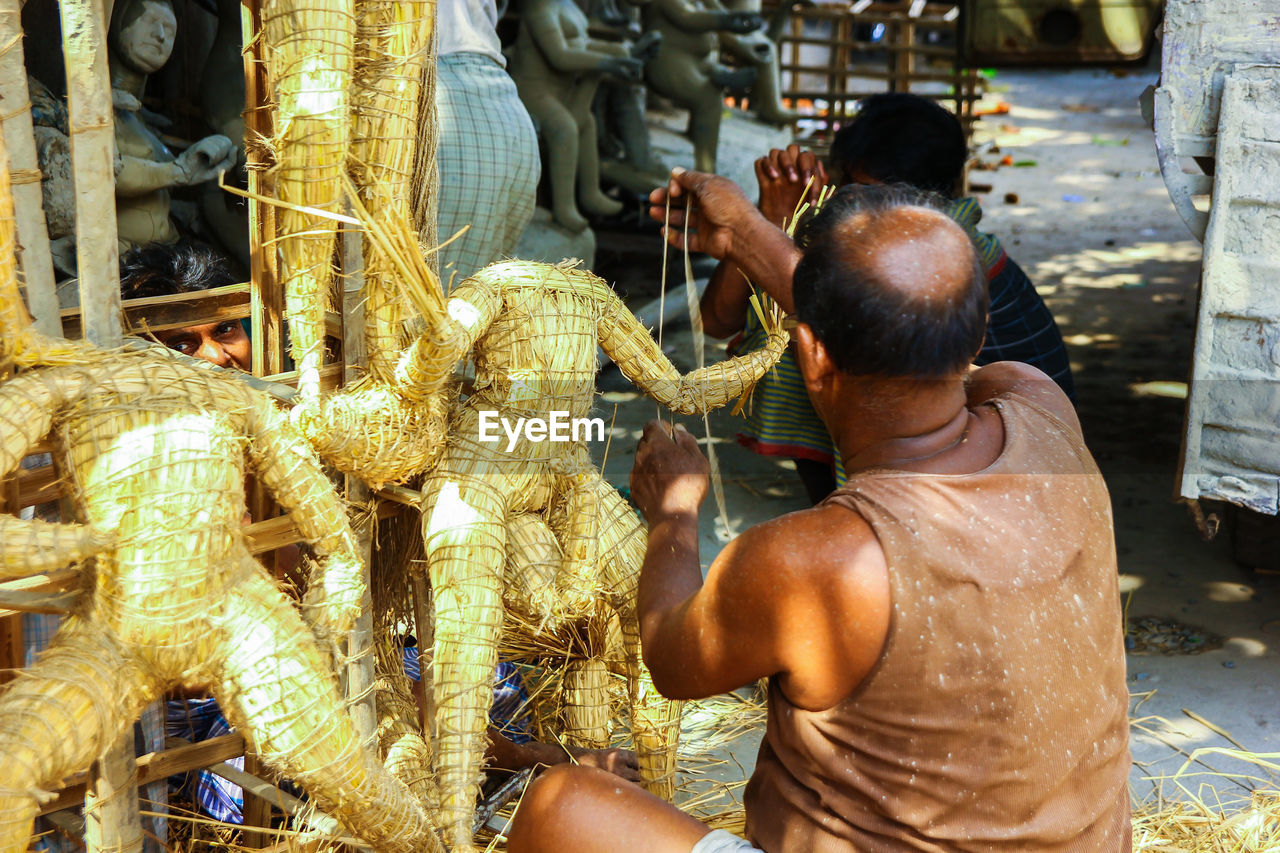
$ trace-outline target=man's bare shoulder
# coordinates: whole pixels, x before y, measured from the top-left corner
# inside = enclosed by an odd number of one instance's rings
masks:
[[[824,505],[783,516],[750,529],[735,541],[738,547],[729,572],[737,574],[743,609],[760,625],[769,625],[779,685],[792,704],[812,711],[826,710],[845,698],[873,668],[887,636],[891,597],[886,557],[870,525],[854,511],[838,505]]]
[[[830,593],[832,579],[847,577],[861,565],[869,564],[873,571],[884,563],[883,552],[871,527],[859,514],[845,507],[834,505],[821,505],[781,516],[748,529],[733,542],[733,562],[746,568],[745,576],[767,575],[773,582],[785,579],[792,590],[809,589]]]
[[[1015,393],[1038,405],[1056,417],[1078,434],[1082,431],[1074,405],[1053,379],[1039,369],[1021,362],[1008,361],[993,363],[973,370],[967,377],[968,404],[970,408],[987,402],[1002,394]]]

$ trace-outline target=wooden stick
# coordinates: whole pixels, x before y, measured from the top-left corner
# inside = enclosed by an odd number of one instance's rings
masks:
[[[207,767],[244,754],[245,746],[242,734],[232,733],[191,744],[179,738],[168,738],[165,750],[147,754],[137,759],[137,783],[143,785],[173,775]],[[57,792],[53,799],[41,806],[40,814],[46,814],[75,806],[85,795],[88,773],[81,773],[76,775]]]
[[[0,116],[11,171],[11,190],[15,209],[19,256],[26,287],[28,309],[34,318],[36,330],[54,337],[59,334],[57,322],[58,306],[52,262],[42,203],[42,192],[30,110],[22,38],[20,0],[0,0]]]
[[[75,191],[78,280],[86,340],[103,347],[118,347],[122,341],[118,259],[118,236],[115,215],[115,151],[113,106],[107,66],[107,11],[102,0],[63,0],[59,4],[68,95],[70,140]],[[92,780],[85,798],[86,846],[89,852],[133,850],[142,846],[142,831],[136,790],[133,727],[129,725],[115,744],[95,764],[96,778]]]
[[[373,746],[377,727],[377,715],[374,700],[373,614],[370,594],[372,545],[376,521],[375,512],[360,513],[353,524],[359,555],[363,565],[362,576],[364,591],[362,611],[347,639],[347,655],[349,659],[345,673],[346,698],[359,736]],[[367,366],[365,343],[365,314],[362,293],[364,286],[364,262],[361,232],[348,228],[340,233],[340,254],[343,283],[342,325],[344,384],[354,382]],[[369,506],[374,499],[369,487],[357,477],[347,475],[347,501],[356,506]]]
[[[85,309],[85,338],[93,343],[108,348],[120,345],[122,331],[120,311],[118,237],[115,213],[115,151],[113,106],[107,67],[106,11],[102,0],[65,0],[59,4],[67,78],[70,135],[76,206],[76,237],[80,303]]]

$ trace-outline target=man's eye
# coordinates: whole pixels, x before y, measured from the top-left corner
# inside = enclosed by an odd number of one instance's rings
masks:
[[[176,351],[184,353],[190,351],[193,347],[192,343],[188,341],[176,341],[168,344],[168,347]]]
[[[239,322],[229,322],[218,324],[215,331],[215,335],[220,337],[232,334],[240,328]]]

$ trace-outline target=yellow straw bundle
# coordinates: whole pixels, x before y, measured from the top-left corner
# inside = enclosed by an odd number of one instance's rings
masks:
[[[309,209],[339,214],[351,126],[349,98],[353,67],[354,17],[352,0],[328,0],[323,4],[298,0],[267,0],[262,10],[266,62],[275,103],[275,183],[277,198],[293,207],[280,207],[277,213],[277,243],[293,357],[299,373],[299,391],[304,399],[318,399],[320,388],[319,373],[324,354],[324,316],[330,293],[336,224]]]
[[[352,143],[353,171],[365,205],[374,218],[389,213],[408,227],[419,118],[418,111],[424,64],[428,59],[435,5],[434,0],[357,0],[356,72],[353,105],[355,135]],[[403,346],[404,305],[397,297],[396,272],[387,256],[374,252],[367,260],[365,271],[365,339],[370,371],[381,381],[391,381],[397,356]]]

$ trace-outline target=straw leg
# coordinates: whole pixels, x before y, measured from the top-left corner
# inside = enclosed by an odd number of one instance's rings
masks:
[[[132,723],[151,695],[144,675],[134,661],[127,658],[114,637],[98,624],[73,616],[64,621],[53,642],[40,659],[0,695],[0,803],[0,852],[13,853],[25,851],[42,790],[74,772],[85,769],[116,740],[123,727]]]
[[[223,639],[217,654],[222,663],[222,677],[212,692],[266,763],[303,786],[319,805],[378,851],[401,853],[420,850],[444,852],[425,812],[406,786],[385,771],[370,751],[363,749],[351,718],[342,707],[335,680],[297,612],[257,568],[247,552],[239,556],[245,572],[222,611],[213,618],[215,632]]]
[[[564,617],[587,615],[599,597],[600,579],[599,544],[600,516],[596,482],[600,479],[594,472],[569,479],[565,484],[564,523],[561,534],[564,548],[564,560],[556,576],[557,599]]]
[[[668,700],[657,691],[641,657],[639,625],[636,607],[638,580],[646,546],[644,529],[634,511],[611,486],[600,479],[597,493],[601,506],[601,559],[611,603],[619,615],[628,679],[628,688],[633,734],[640,770],[641,784],[652,793],[669,801],[674,797],[676,761],[682,703]]]
[[[440,822],[452,851],[473,851],[471,826],[484,754],[488,712],[492,703],[493,674],[497,663],[502,617],[502,572],[506,557],[505,499],[499,486],[505,471],[478,466],[466,476],[450,479],[451,474],[438,474],[429,482],[423,516],[425,553],[434,596],[435,634],[433,661],[436,714],[436,755],[441,801]],[[449,473],[452,460],[446,459],[443,468]]]
[[[349,633],[361,611],[367,587],[360,552],[343,503],[334,490],[315,456],[285,415],[268,400],[261,400],[247,413],[246,428],[250,435],[250,463],[262,483],[289,513],[304,538],[313,545],[319,559],[313,563],[304,604],[304,612],[317,635],[335,642]]]
[[[601,750],[609,745],[610,737],[609,719],[610,705],[608,693],[609,671],[604,658],[597,656],[571,662],[565,675],[564,700],[565,739],[572,745]],[[604,650],[592,649],[597,655]]]
[[[512,515],[507,521],[508,543],[507,567],[504,574],[504,601],[509,608],[532,621],[555,627],[558,622],[558,600],[556,577],[564,560],[564,555],[558,540],[541,516],[530,513]]]
[[[375,683],[375,705],[377,713],[377,736],[384,767],[394,776],[404,782],[422,805],[433,812],[438,805],[438,796],[432,771],[432,758],[430,741],[419,726],[419,714],[416,701],[405,684],[406,677],[382,673]]]

